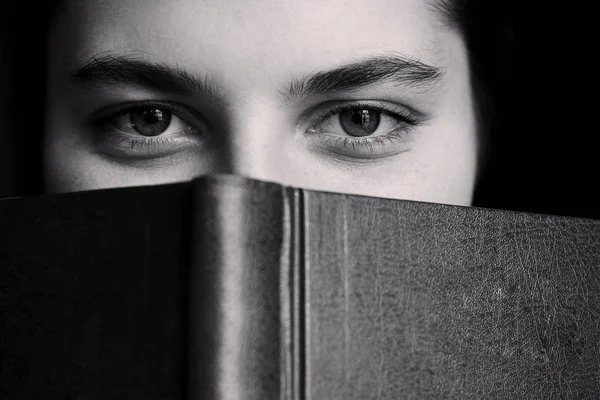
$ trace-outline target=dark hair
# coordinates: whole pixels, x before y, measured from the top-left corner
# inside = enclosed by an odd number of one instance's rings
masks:
[[[499,2],[470,0],[433,0],[430,5],[437,14],[441,16],[443,23],[461,34],[466,44],[470,65],[471,81],[478,135],[478,160],[477,179],[478,183],[474,203],[486,205],[487,201],[494,197],[485,192],[490,190],[480,183],[493,156],[491,145],[494,139],[503,129],[502,121],[503,107],[507,97],[506,89],[511,70],[513,15],[508,1]]]
[[[490,119],[493,113],[493,104],[490,97],[483,72],[481,68],[482,66],[477,57],[480,52],[476,49],[477,42],[474,40],[483,26],[481,18],[474,18],[473,7],[476,7],[476,0],[434,0],[430,5],[437,14],[441,16],[442,22],[447,26],[458,31],[462,36],[466,44],[470,68],[473,101],[478,137],[477,182],[481,179],[489,159],[489,144],[492,125]]]
[[[432,0],[430,5],[435,12],[440,15],[444,24],[448,26],[459,30],[461,33],[465,33],[465,28],[468,17],[468,11],[467,4],[470,0]]]
[[[59,0],[44,1],[37,5],[35,15],[27,24],[23,23],[24,16],[31,16],[31,3],[16,0],[5,2],[0,17],[0,85],[0,154],[0,197],[39,194],[43,192],[42,171],[42,135],[44,122],[46,73],[46,38],[52,18],[59,4]]]

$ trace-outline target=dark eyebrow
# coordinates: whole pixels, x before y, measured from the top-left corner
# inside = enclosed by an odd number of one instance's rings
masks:
[[[329,71],[317,72],[301,79],[294,80],[284,94],[289,100],[294,99],[333,92],[352,91],[371,85],[389,82],[401,86],[421,88],[427,90],[435,87],[442,83],[444,72],[441,68],[426,64],[419,61],[398,55],[386,55],[366,59],[358,62],[342,66]]]
[[[149,62],[135,57],[110,55],[99,55],[93,57],[84,64],[71,72],[70,76],[73,81],[84,86],[94,86],[100,84],[120,84],[138,85],[154,89],[162,92],[192,96],[200,94],[222,105],[224,97],[216,85],[207,78],[201,79],[196,77],[182,69],[170,66],[164,63]]]
[[[287,91],[281,93],[289,100],[328,93],[357,90],[366,86],[382,83],[390,82],[400,86],[416,87],[428,90],[440,84],[444,74],[441,68],[425,64],[419,61],[397,55],[387,55],[367,59],[346,65],[327,71],[320,71],[299,79],[294,79],[290,84]],[[71,80],[86,87],[101,84],[133,84],[148,87],[162,92],[193,96],[201,94],[210,100],[224,106],[224,96],[216,85],[207,77],[200,79],[182,69],[158,62],[151,62],[132,56],[101,54],[93,57],[84,64],[71,72]]]

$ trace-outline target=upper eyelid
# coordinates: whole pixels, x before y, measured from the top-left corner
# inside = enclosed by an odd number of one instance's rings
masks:
[[[201,123],[205,125],[209,125],[208,121],[197,111],[179,102],[167,101],[160,101],[149,100],[145,101],[138,101],[126,102],[104,107],[101,109],[94,112],[89,118],[92,124],[101,123],[136,110],[150,107],[165,108],[178,117],[191,124]]]
[[[336,104],[324,112],[317,118],[317,122],[312,124],[313,126],[322,123],[332,116],[338,114],[342,111],[354,108],[369,108],[374,109],[393,117],[397,116],[407,121],[407,123],[418,124],[422,118],[422,113],[406,106],[387,106],[381,105],[382,101],[372,100],[367,101],[353,100],[355,101],[341,102]]]
[[[345,105],[337,106],[330,110],[329,114],[331,115],[339,113],[342,111],[350,109],[362,109],[360,108],[368,109],[372,109],[378,111],[382,113],[391,114],[396,114],[407,117],[413,115],[409,112],[403,112],[397,108],[388,107],[382,106],[375,104],[371,104],[357,103],[355,104],[349,104]]]

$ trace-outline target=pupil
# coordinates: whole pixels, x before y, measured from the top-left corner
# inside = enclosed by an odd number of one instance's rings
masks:
[[[162,113],[163,112],[158,109],[154,109],[150,111],[144,111],[143,116],[144,122],[148,124],[153,124],[158,122],[162,120]]]
[[[363,125],[368,124],[369,120],[370,120],[369,115],[369,110],[353,110],[352,113],[353,113],[352,118],[352,122],[357,125]]]

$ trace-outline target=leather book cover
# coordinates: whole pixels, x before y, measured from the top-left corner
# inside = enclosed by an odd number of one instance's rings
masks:
[[[104,190],[0,200],[0,400],[32,399],[57,400],[135,399],[158,400],[182,398],[185,381],[184,351],[186,332],[187,277],[189,262],[191,191],[190,183],[162,186]]]
[[[305,326],[302,346],[305,399],[591,399],[600,397],[600,221],[555,216],[304,191],[299,213],[302,217],[303,237],[302,288],[304,309],[299,310]]]
[[[276,184],[230,176],[214,176],[197,180],[194,189],[194,205],[189,289],[188,371],[187,399],[237,400],[297,398],[284,396],[288,387],[286,365],[288,361],[286,331],[287,294],[291,288],[286,272],[289,264],[285,256],[289,239],[285,234],[288,223],[285,210],[284,188]]]
[[[109,190],[0,201],[0,391],[0,398],[91,399],[301,399],[597,399],[600,387],[600,221],[595,220],[395,200],[305,190],[231,176],[207,176],[186,184]]]
[[[190,332],[188,368],[189,399],[434,399],[576,399],[597,397],[600,392],[600,221],[576,218],[396,200],[304,190],[233,177],[215,177],[204,180],[196,195],[197,218],[194,223],[196,250],[191,267],[192,285],[190,305],[190,321],[197,325]]]

